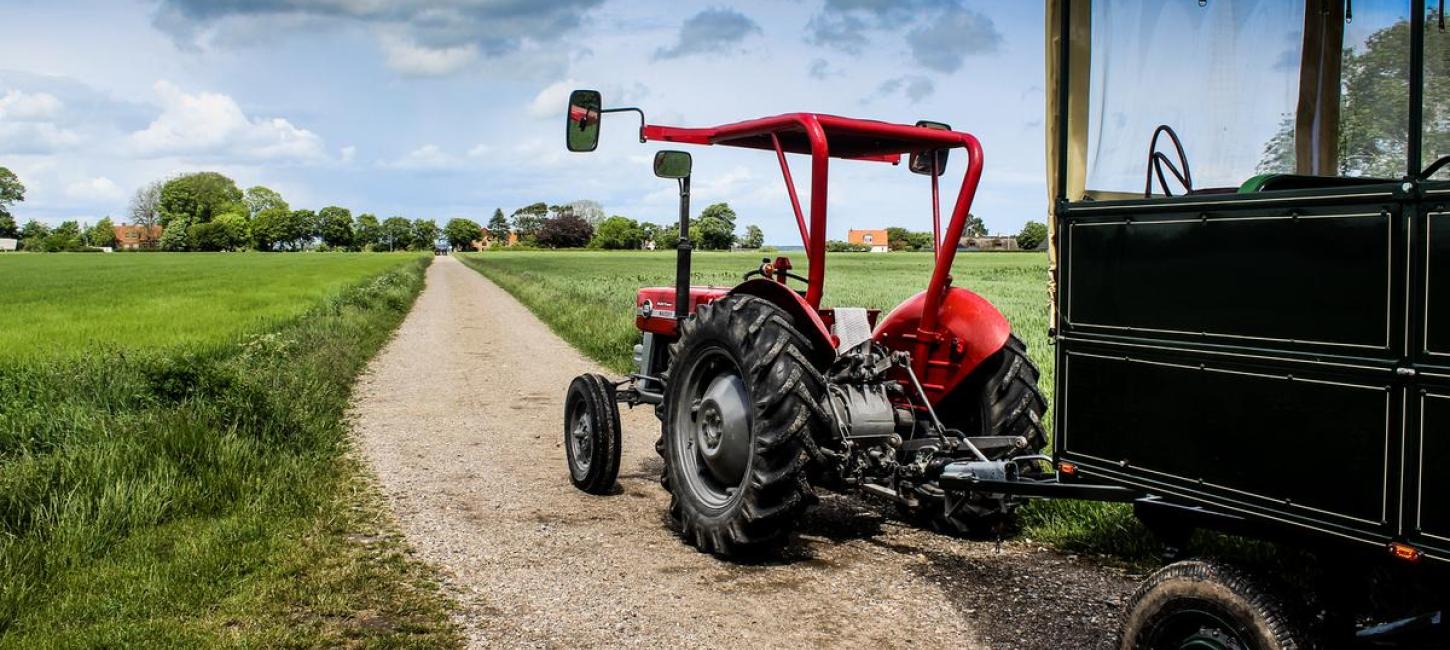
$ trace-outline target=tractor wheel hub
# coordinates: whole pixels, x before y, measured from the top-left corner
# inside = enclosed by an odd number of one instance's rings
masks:
[[[743,381],[735,374],[722,374],[711,381],[700,401],[694,420],[694,434],[696,450],[711,475],[722,484],[732,486],[742,483],[749,460],[751,441],[748,412],[749,404]]]

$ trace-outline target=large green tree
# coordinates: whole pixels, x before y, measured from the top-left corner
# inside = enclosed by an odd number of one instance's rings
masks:
[[[741,243],[744,248],[753,249],[760,249],[764,244],[764,238],[762,229],[758,226],[753,224],[746,227],[746,234]]]
[[[210,222],[216,215],[234,209],[243,202],[243,194],[233,180],[217,172],[198,172],[177,177],[166,182],[161,188],[158,207],[161,225],[170,225],[172,220],[180,218],[196,223]]]
[[[13,216],[9,210],[10,206],[15,203],[23,201],[26,189],[18,177],[8,168],[0,167],[0,237],[12,237],[16,234],[15,222]]]
[[[480,239],[482,228],[475,222],[465,218],[454,218],[449,220],[443,229],[444,237],[455,251],[468,248],[472,242]]]
[[[643,239],[643,232],[635,220],[616,215],[603,220],[599,223],[590,246],[605,249],[616,250],[639,249]]]
[[[264,251],[276,250],[279,246],[286,243],[291,234],[291,211],[282,207],[272,207],[262,211],[253,218],[250,224],[252,243],[257,250]]]
[[[728,204],[723,202],[709,205],[700,213],[692,227],[692,235],[697,233],[698,237],[691,237],[702,249],[711,250],[727,250],[733,246],[736,240],[735,233],[735,223],[737,216],[735,212]]]
[[[38,250],[43,246],[43,241],[50,231],[49,227],[38,221],[33,219],[29,221],[20,229],[19,234],[21,241],[21,247],[27,250]]]
[[[383,221],[380,227],[380,245],[390,251],[405,249],[412,239],[413,229],[412,222],[403,217],[394,216]]]
[[[521,242],[534,243],[538,232],[549,215],[550,207],[545,203],[539,202],[517,209],[512,216],[512,228],[517,234]]]
[[[311,210],[301,209],[292,211],[288,220],[286,233],[289,250],[302,250],[312,243],[317,236],[319,228],[319,221],[318,214]]]
[[[258,185],[247,189],[244,195],[243,201],[246,205],[248,216],[254,219],[261,211],[273,208],[279,208],[290,211],[290,206],[277,191]]]
[[[492,216],[487,225],[491,237],[496,241],[507,243],[508,235],[510,228],[509,222],[500,208],[496,208]]]
[[[90,228],[87,238],[91,246],[102,247],[114,247],[117,243],[117,239],[114,228],[114,223],[110,217],[105,217],[98,221],[95,225]]]
[[[1016,238],[1019,247],[1025,250],[1035,250],[1048,238],[1048,230],[1046,225],[1040,222],[1034,221],[1028,221]]]
[[[355,245],[359,250],[372,250],[378,246],[381,236],[381,230],[379,222],[375,215],[368,213],[363,213],[357,217],[354,235]]]
[[[354,246],[355,234],[353,219],[349,209],[337,206],[328,206],[321,209],[318,213],[318,235],[327,246],[334,248],[348,248]]]
[[[415,219],[412,225],[412,240],[409,247],[413,250],[434,250],[440,236],[440,230],[435,220],[427,219]]]

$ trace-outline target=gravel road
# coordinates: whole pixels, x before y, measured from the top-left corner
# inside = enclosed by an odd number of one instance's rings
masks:
[[[657,481],[661,463],[652,449],[660,424],[646,408],[623,412],[624,442],[619,494],[599,498],[576,491],[568,481],[562,446],[562,400],[571,377],[600,368],[572,349],[504,291],[450,257],[439,257],[427,272],[427,287],[395,337],[371,364],[357,387],[352,418],[361,448],[379,477],[402,529],[422,558],[440,568],[447,590],[460,603],[456,616],[473,646],[526,647],[585,646],[1088,648],[1101,646],[1134,582],[1122,572],[1016,540],[1001,545],[950,538],[910,527],[882,514],[886,507],[854,498],[827,495],[799,526],[800,535],[777,563],[734,565],[697,552],[677,539],[665,523],[667,498]]]

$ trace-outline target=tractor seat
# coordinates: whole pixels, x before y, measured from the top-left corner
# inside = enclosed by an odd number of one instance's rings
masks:
[[[1248,179],[1238,188],[1237,193],[1250,193],[1268,191],[1314,189],[1381,184],[1395,182],[1391,179],[1364,177],[1324,176],[1289,174],[1261,174]]]

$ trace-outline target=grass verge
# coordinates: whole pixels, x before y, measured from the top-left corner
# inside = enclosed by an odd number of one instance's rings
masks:
[[[422,286],[428,259],[417,258],[322,299],[313,308],[264,333],[244,335],[229,342],[34,360],[0,359],[0,645],[12,647],[450,645],[458,639],[446,616],[446,602],[394,533],[350,450],[343,416],[354,378],[402,320]]]

